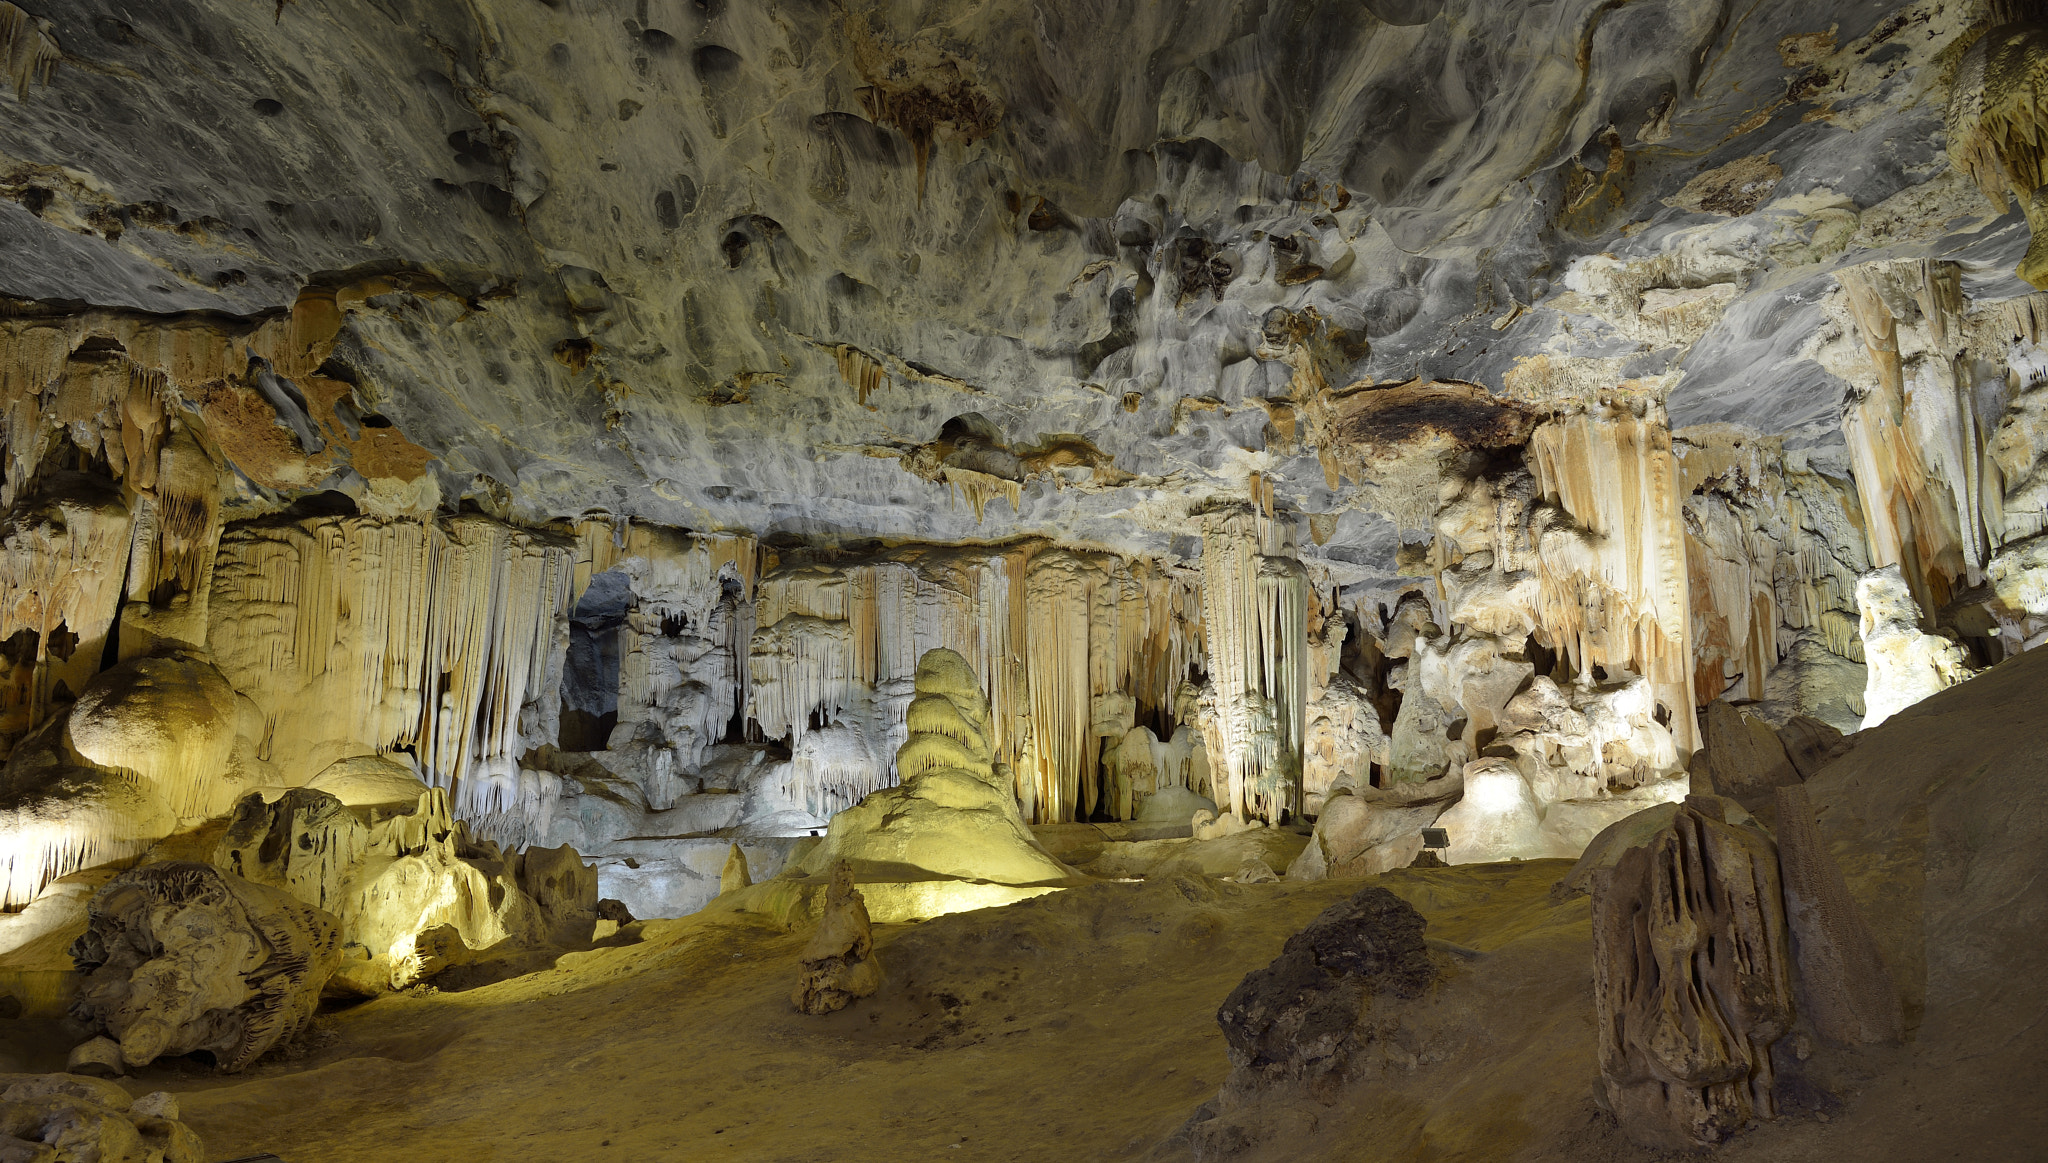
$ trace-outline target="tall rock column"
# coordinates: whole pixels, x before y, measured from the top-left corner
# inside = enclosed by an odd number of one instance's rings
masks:
[[[1529,460],[1539,499],[1555,508],[1531,522],[1539,528],[1540,623],[1587,680],[1594,666],[1625,669],[1647,678],[1668,718],[1674,742],[1683,754],[1696,748],[1688,570],[1677,465],[1662,407],[1646,399],[1622,399],[1559,415],[1538,426],[1529,439]]]
[[[1310,660],[1307,641],[1308,582],[1298,561],[1267,549],[1279,549],[1271,520],[1247,511],[1215,517],[1205,533],[1202,563],[1204,624],[1214,711],[1210,765],[1226,783],[1230,810],[1240,816],[1277,821],[1283,812],[1299,813],[1304,730]]]

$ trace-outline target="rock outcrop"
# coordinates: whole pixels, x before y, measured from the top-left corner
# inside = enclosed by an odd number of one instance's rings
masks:
[[[1905,1037],[1904,1007],[1897,985],[1849,891],[1840,868],[1819,831],[1812,803],[1803,787],[1780,787],[1776,793],[1776,832],[1786,915],[1796,970],[1795,981],[1799,1013],[1820,1035],[1842,1043],[1897,1043]]]

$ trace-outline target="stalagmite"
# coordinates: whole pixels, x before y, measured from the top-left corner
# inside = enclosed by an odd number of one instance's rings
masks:
[[[1573,848],[1543,829],[1543,809],[1522,773],[1511,762],[1498,758],[1482,758],[1463,766],[1463,797],[1434,822],[1448,834],[1452,843],[1444,858],[1452,864],[1575,856]]]
[[[1619,853],[1610,866],[1592,873],[1595,982],[1601,1071],[1609,1103],[1626,1134],[1646,1146],[1673,1149],[1712,1144],[1743,1130],[1751,1120],[1776,1114],[1770,1046],[1790,1027],[1793,1011],[1791,968],[1776,853],[1770,837],[1756,827],[1729,822],[1717,800],[1695,797],[1679,807],[1670,822]]]
[[[752,886],[752,881],[745,855],[739,844],[734,843],[731,847],[727,860],[722,870],[720,880],[720,895]]]
[[[9,1159],[32,1163],[69,1163],[73,1160],[90,1160],[94,1163],[204,1163],[209,1157],[199,1136],[180,1117],[179,1103],[170,1093],[160,1090],[135,1099],[119,1084],[86,1076],[85,1069],[63,1074],[8,1075],[0,1099],[6,1113],[0,1134],[0,1150]]]
[[[868,891],[869,907],[885,922],[1038,896],[1067,881],[1073,871],[1047,853],[1024,823],[1009,777],[998,769],[990,744],[994,719],[975,673],[959,652],[939,647],[926,653],[915,671],[915,696],[907,711],[908,733],[895,761],[901,782],[870,795],[833,818],[822,842],[797,867],[754,891],[769,890],[770,901],[791,890],[814,899],[819,878],[843,860]]]
[[[178,818],[154,789],[136,776],[68,765],[54,756],[47,765],[22,762],[22,753],[37,746],[34,737],[17,747],[16,758],[7,768],[5,796],[0,796],[0,829],[9,839],[0,853],[0,873],[5,879],[4,908],[17,910],[37,898],[49,884],[73,872],[130,860],[177,828]]]
[[[883,971],[874,952],[870,921],[861,892],[854,887],[852,872],[843,861],[832,865],[824,914],[800,956],[800,974],[790,1000],[799,1013],[822,1015],[838,1011],[860,998],[873,995],[880,986]]]

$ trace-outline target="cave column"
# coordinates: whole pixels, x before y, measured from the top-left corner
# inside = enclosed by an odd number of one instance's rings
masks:
[[[1301,773],[1310,658],[1306,639],[1308,582],[1300,563],[1281,551],[1276,523],[1259,512],[1237,511],[1213,517],[1205,532],[1202,561],[1204,622],[1218,751],[1209,758],[1227,790],[1228,809],[1242,817],[1278,822],[1282,814],[1301,811]]]

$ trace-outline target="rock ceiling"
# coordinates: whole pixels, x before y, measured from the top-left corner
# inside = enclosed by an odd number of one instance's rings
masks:
[[[358,494],[376,453],[361,433],[389,427],[421,483],[392,505],[477,508],[527,523],[592,514],[809,541],[996,540],[1026,534],[1193,559],[1190,514],[1247,496],[1320,518],[1302,551],[1353,583],[1393,572],[1399,504],[1345,434],[1374,431],[1341,397],[1367,385],[1453,380],[1540,401],[1590,381],[1637,381],[1666,398],[1672,426],[1731,420],[1839,458],[1844,314],[1827,309],[1837,269],[1881,258],[1951,260],[1973,298],[2012,298],[2029,233],[2017,207],[2002,215],[1944,155],[1944,110],[1975,5],[1841,0],[1794,5],[1674,0],[1263,2],[879,5],[571,0],[74,0],[35,11],[62,60],[0,100],[0,291],[25,311],[95,308],[250,328],[332,294],[332,347],[312,376],[269,378],[309,457],[331,410],[350,438],[275,480],[244,464],[230,512],[254,513],[314,486]]]

